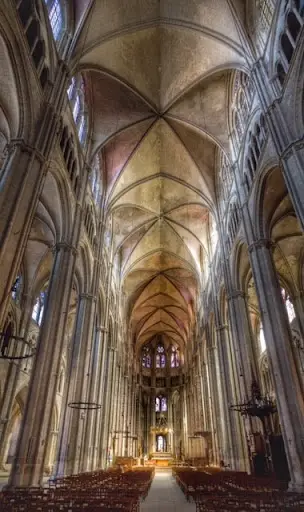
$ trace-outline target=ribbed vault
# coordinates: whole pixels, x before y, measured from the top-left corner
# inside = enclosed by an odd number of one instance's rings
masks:
[[[99,154],[106,193],[106,210],[113,217],[114,251],[120,257],[123,288],[127,298],[127,316],[134,341],[140,345],[159,334],[183,346],[188,340],[195,325],[197,311],[206,265],[210,254],[209,231],[210,215],[216,211],[215,188],[216,167],[220,151],[229,152],[227,114],[229,77],[234,68],[245,68],[246,58],[242,49],[236,17],[243,18],[241,3],[225,0],[138,0],[123,3],[119,0],[93,1],[82,16],[82,27],[74,53],[74,60],[83,72],[90,102],[92,151]]]

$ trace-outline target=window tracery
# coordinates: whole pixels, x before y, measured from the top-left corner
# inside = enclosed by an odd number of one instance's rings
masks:
[[[41,86],[44,89],[49,77],[49,70],[47,65],[46,52],[46,46],[44,38],[42,34],[41,25],[38,12],[34,2],[27,0],[17,0],[17,6],[19,17],[24,29],[25,36],[27,40],[31,56],[38,75]]]
[[[149,369],[151,368],[152,364],[151,350],[150,346],[144,346],[142,352],[142,366]]]
[[[97,154],[94,160],[92,168],[91,181],[91,189],[94,200],[96,204],[98,204],[100,199],[101,193],[101,163],[99,155]]]
[[[41,325],[44,311],[46,302],[47,292],[46,290],[42,290],[36,298],[33,308],[32,313],[32,318],[39,326]]]
[[[77,128],[78,135],[80,143],[84,145],[87,133],[87,123],[88,119],[85,101],[85,88],[83,79],[81,75],[78,75],[73,77],[67,91],[71,106],[74,121]]]
[[[284,16],[284,27],[279,38],[279,52],[280,56],[276,63],[276,75],[281,86],[283,86],[297,43],[303,24],[304,7],[300,5],[300,1],[295,1],[293,2],[286,2],[286,6]]]
[[[48,12],[49,19],[55,41],[59,40],[62,34],[64,22],[62,5],[60,0],[44,0],[46,4]]]
[[[244,182],[245,190],[248,195],[255,176],[265,143],[266,143],[268,133],[267,128],[265,121],[264,115],[262,113],[259,118],[255,124],[252,132],[250,132],[246,146],[247,146],[247,155],[245,159],[244,174]]]
[[[240,215],[238,205],[236,200],[230,204],[229,211],[227,233],[227,240],[228,250],[230,251],[237,233],[239,227],[240,221]]]
[[[156,363],[156,368],[165,368],[166,364],[166,359],[165,350],[163,345],[159,344],[157,347],[156,352],[156,359],[155,357]]]
[[[167,412],[167,398],[162,395],[160,395],[155,398],[155,411],[158,412]]]
[[[274,14],[274,0],[255,0],[252,4],[251,10],[250,23],[249,29],[251,33],[252,37],[260,52],[262,52],[265,46],[269,34],[272,21]]]
[[[180,362],[179,351],[176,347],[173,346],[171,350],[171,368],[177,368],[180,366]]]
[[[266,344],[262,322],[260,322],[259,333],[259,344],[261,353],[265,352],[266,350]]]
[[[16,278],[12,288],[11,293],[12,299],[16,302],[18,302],[19,301],[22,287],[22,276],[20,275],[19,274]]]
[[[238,71],[235,75],[233,87],[231,103],[232,105],[232,119],[233,141],[237,151],[242,140],[243,135],[245,132],[247,122],[254,93],[252,81],[248,75],[242,72]]]
[[[217,177],[217,181],[216,186],[218,202],[222,213],[223,214],[230,195],[233,179],[233,173],[229,162],[227,158],[223,152],[220,159],[220,166],[219,171]]]
[[[290,296],[286,290],[287,289],[281,288],[281,292],[283,300],[286,310],[289,322],[290,323],[294,322],[293,321],[296,317],[295,309],[292,301]]]

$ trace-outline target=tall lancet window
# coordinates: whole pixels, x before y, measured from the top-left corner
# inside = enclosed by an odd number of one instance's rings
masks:
[[[284,302],[290,324],[296,317],[296,315],[293,303],[287,291],[283,288],[281,288],[281,292],[282,296]]]
[[[165,368],[166,364],[166,359],[165,350],[163,345],[159,344],[157,347],[156,352],[156,368]]]
[[[171,368],[178,368],[180,365],[180,361],[179,352],[177,348],[173,346],[171,350]]]
[[[61,37],[62,33],[64,24],[63,11],[62,6],[60,0],[45,0],[46,6],[47,6],[48,14],[54,38],[57,42]]]
[[[142,350],[142,366],[150,369],[152,365],[151,352],[151,350],[149,346],[145,346]]]
[[[85,99],[85,85],[81,73],[73,77],[67,91],[74,120],[77,130],[80,143],[84,144],[86,139],[88,126],[88,117],[86,104]]]
[[[167,412],[167,398],[164,396],[160,395],[155,398],[155,411],[158,412]]]

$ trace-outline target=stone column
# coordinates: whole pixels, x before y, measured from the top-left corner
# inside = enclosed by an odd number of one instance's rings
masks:
[[[216,354],[216,346],[211,346],[207,348],[208,366],[209,370],[210,390],[210,396],[212,424],[213,450],[213,462],[218,465],[220,460],[220,453],[222,452],[221,439],[221,422],[220,411],[218,401],[218,386],[216,372],[216,360],[215,362]]]
[[[189,437],[188,439],[189,433],[188,420],[186,400],[186,389],[185,385],[183,385],[182,390],[182,416],[183,420],[182,424],[183,444],[183,456],[187,458],[189,453]]]
[[[87,469],[93,471],[99,467],[98,457],[99,443],[99,434],[101,425],[103,410],[103,403],[102,403],[104,384],[105,360],[105,346],[103,332],[104,334],[104,327],[97,327],[96,332],[96,357],[97,365],[95,369],[92,368],[94,381],[92,386],[90,400],[102,406],[101,408],[96,411],[94,415],[91,415],[91,422],[89,426],[90,430],[90,437],[92,440],[92,447],[91,456],[87,462]]]
[[[121,450],[123,449],[122,445],[123,443],[122,436],[123,424],[122,426],[123,416],[123,404],[124,384],[123,371],[121,366],[119,366],[119,377],[118,375],[119,380],[118,401],[118,408],[116,422],[116,428],[117,448],[116,453],[118,456],[122,456],[123,451]]]
[[[19,270],[39,198],[47,171],[47,163],[56,141],[61,111],[67,99],[66,93],[68,80],[68,70],[64,62],[60,62],[57,72],[53,89],[48,88],[47,96],[41,104],[40,119],[35,119],[36,131],[33,137],[33,141],[20,139],[12,140],[9,145],[7,155],[0,178],[0,266],[1,270],[0,291],[0,327],[5,318],[10,292],[15,278]]]
[[[248,311],[245,294],[239,290],[232,290],[228,296],[228,302],[230,315],[232,322],[233,337],[235,341],[235,348],[238,358],[240,381],[241,399],[242,401],[247,400],[251,397],[251,386],[254,378],[257,382],[259,379],[259,375],[257,369],[256,355],[253,349],[253,343],[251,327],[249,322]]]
[[[92,309],[96,299],[91,295],[83,293],[79,296],[79,300],[75,331],[73,342],[73,371],[69,379],[68,402],[87,402],[88,398],[90,362],[92,349]],[[67,474],[74,474],[82,471],[81,461],[82,459],[82,445],[87,415],[96,414],[96,411],[87,411],[72,408],[67,412],[66,423],[63,428],[69,430],[68,449],[66,460],[66,468]]]
[[[8,428],[14,402],[14,400],[18,386],[22,365],[25,365],[28,360],[16,360],[9,362],[5,378],[4,388],[5,392],[4,391],[0,405],[0,468],[4,464],[4,460],[9,432]],[[22,315],[20,321],[19,335],[27,339],[28,331],[31,316],[32,296],[23,294],[22,299]],[[21,347],[16,347],[15,355],[24,354],[27,348],[26,346]]]
[[[256,290],[258,297],[270,365],[274,379],[278,410],[289,468],[291,478],[290,490],[304,491],[304,402],[293,356],[291,334],[287,315],[281,294],[280,285],[272,257],[271,242],[263,239],[250,244],[249,250]]]
[[[243,435],[241,419],[239,415],[233,411],[229,409],[229,405],[238,403],[238,399],[239,395],[236,390],[236,385],[235,381],[233,364],[228,329],[228,325],[222,325],[217,328],[218,350],[220,371],[222,383],[222,388],[224,408],[224,423],[226,430],[226,438],[225,446],[223,450],[223,459],[225,463],[229,462],[233,470],[247,470],[246,460],[247,460],[243,439]]]
[[[40,331],[35,361],[31,377],[27,401],[23,418],[15,459],[9,481],[9,487],[22,486],[39,486],[42,481],[45,453],[50,430],[52,413],[54,406],[59,372],[64,342],[64,338],[73,279],[76,251],[74,247],[66,243],[58,243],[55,249],[55,256],[52,273],[49,284],[46,307]]]
[[[119,455],[119,437],[117,432],[118,430],[118,425],[120,410],[120,395],[119,397],[120,389],[120,366],[117,362],[115,381],[115,403],[113,407],[113,413],[112,432],[113,454],[113,458]]]
[[[126,405],[125,422],[124,427],[125,443],[125,447],[124,456],[127,457],[129,456],[130,446],[130,423],[131,401],[131,383],[130,370],[128,367],[128,373],[126,389]]]
[[[276,94],[269,82],[266,66],[263,59],[259,59],[253,68],[252,75],[255,82],[256,88],[262,107],[266,114],[266,120],[269,131],[278,155],[280,159],[281,167],[286,184],[298,218],[301,223],[303,230],[304,226],[304,204],[303,200],[304,192],[304,141],[303,132],[296,141],[286,121],[286,114],[282,108],[281,102],[276,98]]]
[[[103,444],[102,451],[102,468],[107,467],[108,463],[108,451],[109,431],[111,407],[111,398],[113,385],[113,381],[114,367],[116,363],[116,348],[109,344],[108,349],[107,366],[107,370],[105,386],[104,414],[103,419],[102,444]]]
[[[117,409],[117,376],[118,372],[117,357],[117,350],[115,349],[113,369],[112,382],[112,388],[110,400],[111,400],[110,407],[109,425],[108,430],[108,451],[112,447],[113,449],[113,439],[115,435],[114,430],[115,420]]]
[[[150,405],[150,427],[155,427],[156,425],[156,420],[155,403],[156,393],[155,388],[151,388],[151,392],[150,399],[151,400]],[[151,432],[150,435],[150,451],[155,454],[156,448],[156,438],[155,433]]]
[[[100,380],[102,372],[101,368],[103,351],[101,335],[101,329],[97,328],[93,336],[94,339],[90,365],[90,379],[88,397],[88,402],[93,403],[98,403],[98,405],[103,405],[97,401],[100,387]],[[93,464],[95,459],[97,448],[95,444],[95,434],[97,423],[100,423],[102,416],[102,409],[98,409],[87,414],[86,420],[83,449],[82,452],[82,461],[81,463],[82,471],[89,471]]]

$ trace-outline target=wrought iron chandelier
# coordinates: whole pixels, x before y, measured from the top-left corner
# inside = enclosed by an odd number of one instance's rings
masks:
[[[250,400],[246,402],[238,404],[230,405],[230,409],[241,413],[242,417],[243,416],[257,417],[263,421],[263,419],[277,412],[277,407],[275,403],[268,395],[262,396],[259,386],[256,381],[253,381],[251,388],[252,392],[252,396]]]

